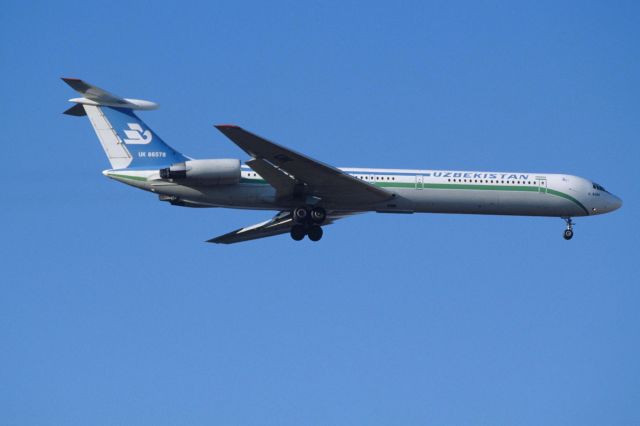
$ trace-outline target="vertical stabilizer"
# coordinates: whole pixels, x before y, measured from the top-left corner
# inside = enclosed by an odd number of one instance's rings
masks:
[[[77,104],[67,110],[65,114],[77,116],[87,115],[110,162],[113,169],[136,168],[159,168],[190,159],[168,145],[137,116],[133,110],[140,109],[145,110],[157,108],[157,104],[147,101],[121,98],[78,79],[62,79],[75,90],[82,94],[82,98],[70,99]]]

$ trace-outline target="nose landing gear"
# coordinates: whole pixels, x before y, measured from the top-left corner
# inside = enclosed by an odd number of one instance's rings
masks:
[[[299,241],[304,239],[305,234],[312,241],[319,241],[323,235],[323,230],[320,225],[326,220],[326,211],[321,207],[315,207],[311,209],[304,207],[297,207],[292,212],[292,218],[295,223],[292,227],[290,233],[292,239]]]
[[[574,224],[571,218],[570,217],[566,217],[562,219],[564,219],[567,225],[565,230],[563,234],[563,238],[566,240],[571,240],[574,234],[573,230],[573,226]]]

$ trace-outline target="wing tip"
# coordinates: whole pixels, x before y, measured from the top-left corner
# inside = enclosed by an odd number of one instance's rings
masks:
[[[217,236],[216,238],[212,238],[203,242],[208,243],[220,244],[221,242]]]
[[[219,130],[228,129],[235,129],[240,128],[240,127],[234,124],[218,124],[213,126]]]

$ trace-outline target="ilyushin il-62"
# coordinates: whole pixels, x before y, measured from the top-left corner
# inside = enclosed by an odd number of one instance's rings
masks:
[[[238,159],[194,159],[179,152],[167,144],[136,115],[135,111],[156,109],[158,105],[150,101],[122,98],[78,79],[64,78],[65,82],[82,96],[69,100],[75,104],[64,113],[75,116],[87,116],[111,164],[111,168],[102,172],[109,178],[158,195],[160,200],[183,207],[219,207],[276,211],[275,216],[263,222],[238,229],[209,240],[214,243],[229,244],[288,233],[292,239],[318,241],[322,238],[324,227],[340,219],[366,212],[391,213],[443,213],[561,217],[567,223],[562,236],[569,241],[574,235],[572,218],[607,213],[620,208],[622,201],[599,184],[584,178],[570,175],[526,172],[501,172],[348,168],[334,167],[275,143],[235,125],[220,125],[214,126],[250,157],[244,164]]]

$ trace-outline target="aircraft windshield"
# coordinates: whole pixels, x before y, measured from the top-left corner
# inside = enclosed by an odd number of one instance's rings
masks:
[[[605,192],[607,192],[605,188],[600,185],[596,183],[593,183],[593,189],[599,190]]]

